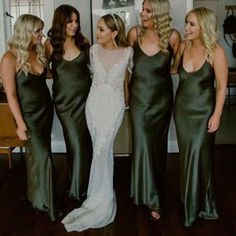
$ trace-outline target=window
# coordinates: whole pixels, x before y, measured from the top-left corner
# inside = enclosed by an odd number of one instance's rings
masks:
[[[0,58],[7,48],[6,45],[7,40],[9,39],[12,33],[12,29],[16,19],[22,14],[26,14],[27,13],[37,15],[45,22],[44,29],[45,36],[51,26],[52,19],[53,15],[52,12],[54,12],[54,1],[50,0],[3,0],[5,1],[0,1],[0,27],[1,31],[0,44]]]
[[[9,14],[7,14],[11,19],[10,23],[11,31],[11,33],[15,22],[15,21],[20,15],[25,14],[32,14],[38,16],[43,20],[44,20],[44,0],[10,0]]]

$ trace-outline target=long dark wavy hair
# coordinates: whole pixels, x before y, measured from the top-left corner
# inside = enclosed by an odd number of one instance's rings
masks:
[[[75,36],[74,35],[75,44],[81,51],[86,50],[84,51],[88,51],[90,45],[89,41],[85,38],[81,32],[80,21],[80,15],[76,8],[73,7],[65,4],[66,5],[61,5],[55,10],[51,29],[48,32],[48,36],[50,40],[50,42],[53,48],[52,56],[52,60],[57,60],[62,58],[64,54],[64,46],[63,48],[66,38],[66,28],[67,24],[71,19],[72,13],[76,14],[78,22],[78,27]]]

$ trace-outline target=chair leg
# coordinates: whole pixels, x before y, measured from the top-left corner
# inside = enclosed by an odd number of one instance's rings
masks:
[[[20,147],[20,156],[21,160],[24,160],[24,156],[23,147]]]
[[[8,150],[8,156],[9,170],[13,169],[12,168],[12,150],[10,147]]]

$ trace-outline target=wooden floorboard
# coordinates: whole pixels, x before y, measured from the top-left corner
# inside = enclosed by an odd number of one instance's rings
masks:
[[[60,222],[50,222],[47,216],[41,214],[36,212],[28,206],[25,200],[26,184],[26,180],[24,158],[21,158],[19,154],[14,154],[13,170],[8,172],[8,162],[5,156],[0,156],[0,236],[62,236],[67,235],[100,236],[202,236],[236,236],[236,145],[222,145],[216,147],[216,152],[214,166],[215,188],[217,200],[217,204],[220,216],[219,220],[209,221],[198,219],[191,228],[185,228],[182,223],[182,212],[179,200],[179,161],[178,154],[169,154],[167,175],[165,205],[161,219],[157,222],[150,220],[145,208],[134,206],[129,196],[130,180],[130,157],[116,157],[115,162],[114,185],[117,196],[118,208],[115,222],[106,227],[99,229],[87,230],[81,233],[73,232],[68,234]],[[78,205],[66,197],[66,158],[65,154],[53,154],[54,158],[57,178],[60,183],[60,189],[63,193],[64,207],[68,212]]]

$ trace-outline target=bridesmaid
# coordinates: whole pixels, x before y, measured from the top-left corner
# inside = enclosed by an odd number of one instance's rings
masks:
[[[177,66],[179,65],[178,71],[180,80],[176,96],[174,113],[180,154],[181,174],[181,198],[184,208],[185,218],[184,222],[185,226],[191,226],[198,216],[207,219],[216,219],[218,217],[212,183],[212,174],[215,133],[219,126],[222,111],[225,99],[225,94],[227,82],[227,62],[224,50],[217,42],[217,22],[214,13],[209,9],[201,7],[192,10],[186,15],[185,20],[186,24],[185,29],[185,36],[186,40],[182,41],[174,63],[173,72],[176,72]]]
[[[26,14],[20,16],[16,21],[14,27],[13,35],[8,43],[10,49],[4,54],[1,63],[1,67],[2,77],[9,105],[15,120],[17,128],[16,130],[20,139],[24,141],[27,155],[26,161],[27,173],[27,199],[31,202],[33,207],[41,211],[48,213],[53,222],[57,216],[53,175],[53,166],[51,154],[51,133],[53,117],[53,106],[49,91],[46,83],[47,67],[46,57],[41,42],[43,35],[43,29],[44,23],[36,16]]]
[[[152,219],[157,220],[160,218],[160,204],[161,192],[163,191],[164,177],[166,168],[167,148],[167,140],[168,132],[172,110],[173,98],[172,80],[170,74],[171,61],[177,51],[180,41],[180,35],[178,31],[171,29],[169,11],[170,5],[168,0],[143,0],[142,9],[140,14],[142,25],[131,28],[128,34],[128,39],[134,50],[134,54],[133,58],[134,64],[130,87],[130,106],[133,134],[133,157],[131,181],[131,195],[134,199],[134,203],[138,205],[143,203],[150,210]]]
[[[58,117],[62,125],[68,158],[70,183],[69,192],[69,196],[82,201],[86,196],[90,165],[90,161],[92,154],[92,148],[91,141],[85,118],[85,103],[87,98],[91,83],[90,73],[88,67],[89,50],[90,44],[80,31],[80,20],[79,12],[73,7],[69,5],[60,5],[55,11],[52,26],[48,34],[49,38],[45,43],[47,54],[52,66],[53,86],[53,99]]]

